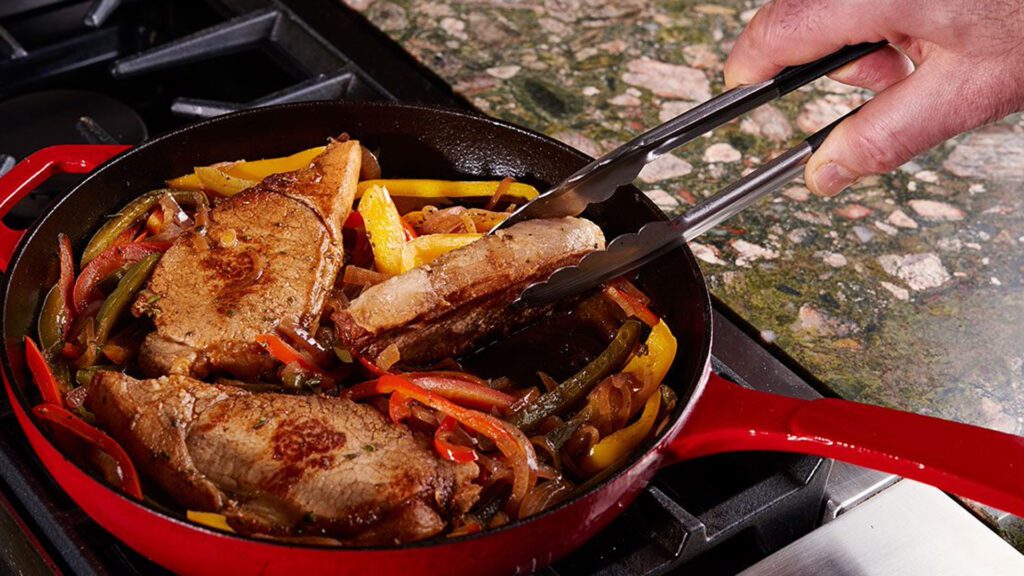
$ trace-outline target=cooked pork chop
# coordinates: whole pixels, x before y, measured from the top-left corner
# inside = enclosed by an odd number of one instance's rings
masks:
[[[547,312],[546,308],[517,311],[508,306],[527,284],[544,278],[557,268],[577,263],[585,254],[604,247],[604,237],[599,227],[588,220],[571,218],[525,221],[442,256],[429,265],[419,267],[371,287],[333,316],[340,342],[363,356],[374,359],[392,344],[397,346],[402,364],[422,364],[463,353],[483,339],[515,328]]]
[[[95,414],[99,425],[121,443],[139,468],[180,503],[190,509],[219,511],[234,528],[250,533],[285,535],[326,533],[357,544],[403,543],[442,532],[449,518],[464,513],[477,497],[479,487],[469,482],[479,473],[475,464],[453,465],[439,459],[404,427],[392,424],[373,408],[346,399],[274,394],[251,394],[238,388],[211,385],[180,374],[142,381],[120,373],[100,371],[89,386],[86,407]]]
[[[152,315],[157,329],[146,338],[140,354],[140,364],[147,375],[188,374],[199,377],[226,372],[243,379],[253,379],[275,366],[274,360],[254,341],[259,334],[270,332],[282,321],[313,331],[342,262],[341,227],[352,206],[360,169],[361,150],[358,141],[334,142],[304,170],[269,177],[256,186],[230,198],[211,211],[207,228],[184,233],[162,258],[136,305]]]

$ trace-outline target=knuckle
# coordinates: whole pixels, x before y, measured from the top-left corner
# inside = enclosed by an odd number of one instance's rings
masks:
[[[780,26],[776,21],[769,21],[759,27],[755,36],[755,42],[762,52],[766,54],[771,54],[775,52],[778,46],[783,45],[785,35]]]
[[[867,127],[860,127],[849,134],[850,140],[850,146],[862,170],[867,173],[880,174],[896,168],[912,159],[918,153],[918,149],[907,138],[904,134],[884,123],[877,123]]]
[[[774,0],[762,7],[756,15],[749,28],[751,35],[751,44],[762,53],[770,54],[783,45],[788,34],[787,30],[789,19],[786,14],[792,10],[786,0]]]
[[[804,36],[806,32],[814,31],[823,27],[822,10],[818,4],[804,0],[772,0],[761,7],[750,24],[749,28],[751,45],[774,63],[796,39]]]
[[[969,109],[959,128],[964,130],[995,122],[1021,109],[1024,99],[1019,82],[1005,74],[1001,74],[996,69],[995,73],[986,75],[989,81],[971,84],[963,90],[968,102],[977,102],[981,105]]]

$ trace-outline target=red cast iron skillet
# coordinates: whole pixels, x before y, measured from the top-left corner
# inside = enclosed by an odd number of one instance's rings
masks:
[[[24,365],[23,337],[35,335],[35,322],[42,298],[57,276],[57,233],[68,233],[78,252],[99,223],[142,192],[161,186],[164,178],[227,159],[279,156],[324,143],[326,138],[346,131],[380,153],[386,177],[472,178],[509,176],[541,186],[559,181],[589,160],[585,155],[538,133],[476,115],[403,105],[325,102],[299,104],[246,111],[202,122],[126,151],[123,147],[55,147],[29,158],[0,181],[0,215],[5,214],[36,183],[55,171],[93,172],[25,233],[0,230],[0,264],[6,273],[3,289],[3,373],[7,393],[30,443],[54,479],[97,522],[143,555],[177,572],[193,574],[265,574],[364,573],[409,575],[531,572],[568,553],[606,525],[633,500],[657,469],[680,460],[729,451],[768,450],[799,452],[843,460],[916,479],[1020,515],[1024,513],[1024,439],[974,427],[832,399],[804,401],[748,390],[719,378],[709,370],[712,330],[709,294],[693,254],[683,247],[645,267],[639,281],[680,342],[678,357],[667,380],[681,399],[670,424],[616,473],[586,493],[538,516],[474,535],[385,548],[332,548],[285,544],[218,532],[194,525],[118,493],[60,454],[29,408],[41,401]],[[630,187],[587,213],[612,237],[664,216],[638,191]]]

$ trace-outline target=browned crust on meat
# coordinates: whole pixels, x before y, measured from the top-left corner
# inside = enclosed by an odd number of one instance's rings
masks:
[[[352,207],[361,164],[362,152],[360,143],[354,139],[343,142],[331,140],[325,152],[314,159],[308,169],[293,172],[271,175],[262,181],[259,187],[302,202],[313,210],[320,218],[330,233],[334,242],[340,246],[342,227]]]
[[[213,372],[228,372],[243,379],[255,379],[275,364],[254,342],[257,335],[273,331],[282,321],[313,330],[342,263],[341,226],[350,209],[357,185],[361,153],[358,141],[334,142],[306,169],[267,178],[261,184],[226,200],[211,212],[206,230],[193,230],[180,237],[159,262],[143,296],[156,326],[156,335],[148,338],[140,353],[140,363],[148,375],[179,373],[204,377]]]
[[[98,423],[123,445],[141,471],[179,502],[191,509],[219,511],[236,529],[250,533],[283,535],[328,534],[351,539],[353,543],[372,544],[402,542],[428,537],[442,530],[452,515],[464,513],[476,500],[480,489],[471,483],[479,471],[474,464],[454,466],[439,459],[404,427],[391,424],[372,407],[337,398],[249,393],[236,388],[215,386],[180,375],[140,381],[119,373],[101,371],[90,385],[85,405],[96,414]]]
[[[417,268],[369,288],[346,308],[332,315],[340,341],[371,360],[392,344],[398,345],[403,364],[420,364],[461,353],[484,339],[511,330],[548,312],[548,308],[517,311],[508,306],[529,283],[545,277],[557,268],[575,263],[586,254],[604,246],[603,234],[595,224],[579,217],[523,222],[439,258],[429,265]]]
[[[218,510],[226,504],[225,495],[196,468],[185,446],[185,438],[189,425],[198,413],[231,396],[245,394],[241,389],[213,387],[184,376],[173,375],[157,380],[138,381],[119,373],[100,371],[91,383],[85,405],[107,432],[121,443],[136,466],[176,500],[190,509],[205,510]]]

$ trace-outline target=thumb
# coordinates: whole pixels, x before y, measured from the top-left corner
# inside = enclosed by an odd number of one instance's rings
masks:
[[[1013,110],[1007,92],[987,81],[993,76],[976,69],[967,71],[932,58],[908,77],[885,90],[854,115],[840,123],[810,159],[806,168],[806,181],[810,189],[818,195],[833,196],[864,176],[888,172],[907,162],[920,153],[961,132],[999,118]]]

